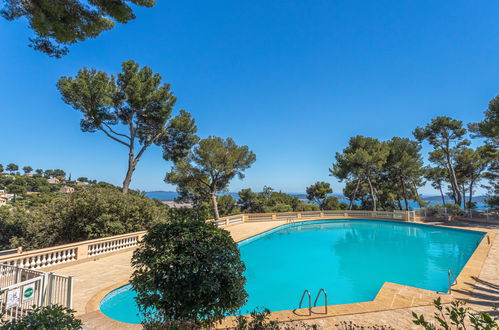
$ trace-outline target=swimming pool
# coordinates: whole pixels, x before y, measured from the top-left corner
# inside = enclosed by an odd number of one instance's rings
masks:
[[[458,276],[467,261],[484,235],[480,232],[392,221],[357,219],[340,220],[320,220],[301,222],[284,225],[240,242],[241,257],[246,266],[248,301],[240,311],[243,315],[258,307],[266,307],[273,311],[296,309],[304,289],[308,289],[314,295],[322,288],[327,291],[329,304],[344,304],[373,300],[385,281],[436,291],[448,292],[448,269]],[[119,321],[130,323],[140,323],[140,315],[134,300],[135,294],[128,285],[111,292],[101,302],[100,309],[106,315]]]

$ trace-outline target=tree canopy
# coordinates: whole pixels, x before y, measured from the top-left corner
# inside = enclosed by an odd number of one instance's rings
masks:
[[[244,179],[244,171],[250,167],[256,159],[255,154],[246,146],[238,146],[232,138],[223,139],[219,137],[208,137],[208,138],[200,140],[198,145],[196,145],[186,158],[181,159],[175,163],[170,172],[166,173],[165,182],[177,185],[177,189],[182,199],[193,201],[197,204],[203,201],[211,200],[214,218],[218,219],[220,215],[218,209],[217,194],[226,190],[231,180],[236,177],[240,179]]]
[[[30,27],[37,37],[29,38],[31,47],[52,57],[59,58],[67,54],[69,50],[68,46],[87,39],[96,37],[104,31],[112,29],[116,22],[124,24],[136,18],[130,4],[145,7],[153,7],[156,0],[124,0],[102,1],[60,0],[5,0],[4,7],[0,10],[0,14],[6,19],[10,21],[23,17],[27,19]]]
[[[385,163],[389,151],[386,145],[382,143],[377,139],[363,136],[357,136],[350,138],[348,146],[344,149],[342,153],[336,153],[336,161],[330,170],[330,174],[336,177],[341,181],[348,180],[355,180],[359,186],[361,182],[367,182],[371,199],[373,212],[375,211],[377,202],[374,182],[377,178],[377,174],[381,172],[382,168]]]
[[[33,170],[34,169],[30,166],[24,166],[23,169],[24,173],[27,174],[31,173]]]
[[[424,127],[419,127],[414,130],[413,135],[420,142],[427,141],[434,149],[430,154],[430,161],[446,168],[448,173],[452,190],[452,197],[457,205],[461,205],[463,199],[462,196],[463,192],[458,180],[455,169],[455,156],[462,147],[469,145],[469,141],[465,137],[467,132],[461,121],[453,119],[449,117],[440,116],[435,118],[428,124]]]
[[[243,189],[238,193],[239,197],[238,202],[242,212],[247,213],[262,213],[282,212],[315,211],[320,209],[318,205],[300,200],[298,197],[281,192],[274,191],[271,187],[265,186],[262,190],[262,192],[253,192],[250,188]],[[326,200],[325,207],[332,205],[326,201],[330,198],[337,199],[334,197],[328,197]]]
[[[150,229],[133,255],[132,262],[134,269],[131,282],[133,288],[137,293],[137,302],[142,312],[148,312],[153,320],[163,325],[173,324],[194,324],[209,327],[215,322],[221,320],[227,315],[233,314],[244,305],[247,295],[244,286],[246,281],[243,275],[245,267],[240,258],[239,249],[228,232],[204,221],[173,221],[156,225]]]
[[[328,194],[333,193],[333,191],[329,183],[323,182],[316,182],[316,183],[306,188],[307,198],[309,200],[317,202],[322,210],[324,205],[323,205]]]
[[[473,123],[468,125],[469,129],[474,133],[476,137],[481,137],[486,138],[489,143],[495,146],[499,146],[499,95],[497,95],[489,102],[488,107],[484,113],[485,117],[483,121],[477,123]]]
[[[161,83],[162,77],[146,66],[140,68],[138,63],[130,60],[122,63],[122,72],[115,76],[102,71],[84,68],[74,77],[63,77],[58,81],[57,85],[64,101],[83,114],[81,122],[81,130],[85,132],[93,132],[100,131],[114,141],[126,147],[128,151],[127,171],[123,183],[123,192],[127,193],[137,164],[146,150],[152,145],[162,146],[163,152],[163,158],[175,161],[186,156],[187,152],[199,140],[195,134],[197,130],[194,121],[188,112],[181,110],[178,116],[171,118],[172,110],[176,100],[167,83]]]
[[[10,163],[6,166],[6,170],[12,174],[17,171],[19,170],[19,166],[17,164],[13,163]]]

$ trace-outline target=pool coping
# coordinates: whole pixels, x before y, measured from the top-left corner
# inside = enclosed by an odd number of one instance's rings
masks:
[[[494,231],[481,228],[467,229],[455,228],[446,225],[404,221],[391,219],[364,217],[320,217],[296,220],[295,223],[320,220],[351,219],[381,220],[391,222],[412,224],[486,233],[462,269],[456,280],[456,284],[452,286],[450,293],[443,293],[389,282],[385,282],[372,301],[338,305],[327,305],[327,313],[321,312],[326,310],[324,306],[313,307],[311,314],[308,308],[271,312],[270,319],[282,322],[296,321],[373,312],[432,305],[434,300],[440,297],[443,303],[448,303],[455,299],[465,299],[470,296],[484,264],[496,235]],[[100,302],[108,293],[129,283],[130,279],[109,286],[95,294],[86,304],[84,318],[88,315],[93,320],[100,319],[118,329],[125,328],[141,328],[140,324],[125,323],[111,318],[100,311]],[[276,226],[254,234],[248,235],[237,240],[238,243],[289,224],[276,224]],[[227,328],[234,326],[236,317],[228,317],[222,321],[218,327]]]

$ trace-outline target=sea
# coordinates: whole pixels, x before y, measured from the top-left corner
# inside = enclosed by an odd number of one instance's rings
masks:
[[[178,197],[178,193],[173,191],[152,191],[150,192],[146,192],[145,195],[150,198],[159,200],[164,201],[168,201],[173,200]],[[477,200],[477,205],[476,209],[481,210],[487,210],[487,205],[483,201],[483,196],[478,196],[476,202]],[[428,201],[430,206],[443,204],[433,196],[427,198],[423,197],[423,200]],[[295,196],[304,201],[310,202],[303,193],[289,193],[289,195]],[[411,210],[422,208],[416,201],[409,201],[409,206]],[[333,194],[332,196],[337,197],[340,202],[349,203],[349,200],[342,196]],[[237,192],[230,192],[222,195],[229,195],[237,200],[239,197]],[[451,199],[447,197],[448,203],[451,203]],[[360,205],[360,201],[356,201],[356,205]]]

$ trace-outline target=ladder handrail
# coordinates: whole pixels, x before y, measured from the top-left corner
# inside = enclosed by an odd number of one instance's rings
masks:
[[[451,290],[451,287],[457,284],[457,279],[451,270],[449,268],[448,273],[448,285],[449,287],[448,292],[452,291]],[[454,281],[451,285],[451,274],[454,280]]]
[[[306,293],[307,295],[308,293],[309,310],[309,315],[313,314],[312,313],[311,296],[310,292],[306,288],[303,293],[299,304],[299,309],[303,308],[302,307],[302,303]]]
[[[324,293],[325,307],[325,313],[327,314],[328,299],[326,291],[322,288],[321,288],[318,293],[314,302],[314,307],[316,307],[318,299],[319,299],[321,292]]]

